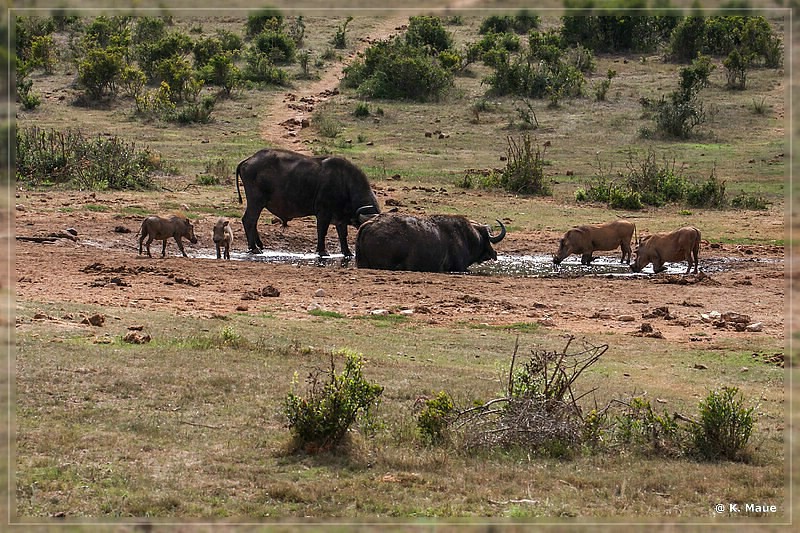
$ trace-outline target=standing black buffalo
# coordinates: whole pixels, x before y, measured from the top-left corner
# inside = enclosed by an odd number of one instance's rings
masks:
[[[505,226],[498,220],[501,229],[498,235],[492,235],[488,226],[469,221],[466,217],[455,215],[436,215],[425,217],[391,214],[384,214],[372,218],[360,227],[356,240],[356,264],[360,268],[433,272],[464,272],[471,264],[496,259],[497,255],[492,245],[500,242],[506,234]]]
[[[239,183],[240,177],[245,190],[247,205],[242,220],[250,252],[260,253],[264,246],[258,234],[257,223],[262,210],[266,208],[283,222],[284,227],[291,219],[312,215],[316,217],[318,242],[317,251],[320,256],[327,256],[325,241],[329,225],[335,225],[343,254],[347,257],[352,256],[347,243],[347,224],[357,227],[370,216],[380,213],[378,203],[365,174],[353,164],[343,158],[331,156],[309,156],[282,149],[263,149],[238,164],[236,171],[236,183],[240,204],[242,199]]]

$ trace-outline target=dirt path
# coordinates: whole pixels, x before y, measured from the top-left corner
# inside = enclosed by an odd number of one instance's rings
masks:
[[[262,124],[261,134],[268,146],[284,147],[303,153],[310,153],[308,147],[301,141],[300,130],[309,125],[312,114],[317,105],[338,93],[338,86],[343,74],[343,69],[373,42],[385,39],[398,33],[401,26],[407,22],[409,17],[396,15],[378,20],[377,24],[368,35],[355,41],[355,46],[348,50],[348,55],[341,61],[335,61],[326,66],[318,80],[300,83],[281,98],[277,98],[267,104],[264,114],[266,118]]]

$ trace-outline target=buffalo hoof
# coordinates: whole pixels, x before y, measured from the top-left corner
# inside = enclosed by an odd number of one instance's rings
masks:
[[[258,255],[263,254],[263,251],[260,249],[256,248],[252,248],[248,250],[248,253],[254,255]]]

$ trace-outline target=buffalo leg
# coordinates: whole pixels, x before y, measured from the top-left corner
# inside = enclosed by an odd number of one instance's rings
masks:
[[[348,231],[346,223],[340,223],[335,226],[339,238],[342,254],[346,257],[352,257],[352,254],[349,248],[347,240],[347,233]]]
[[[152,257],[151,254],[150,246],[153,240],[153,237],[151,236],[150,235],[146,243],[145,244],[147,252],[148,257]]]
[[[220,244],[218,243],[216,243],[216,257],[217,259],[221,259],[221,253]]]
[[[147,235],[144,233],[143,232],[141,236],[139,239],[139,244],[138,255],[142,255],[142,248],[143,242]],[[148,252],[149,254],[149,249]]]
[[[162,252],[161,256],[162,258],[165,257],[165,252],[167,241],[166,237],[165,239],[162,240]]]
[[[177,236],[176,235],[175,240],[179,249],[183,256],[184,257],[188,257],[184,249],[181,238]],[[166,239],[164,242],[165,242],[166,245]]]
[[[325,257],[329,255],[327,251],[325,242],[329,225],[330,225],[330,217],[320,217],[318,214],[316,223],[318,240],[317,245],[317,252],[320,257]]]
[[[260,253],[263,248],[263,244],[260,239],[257,228],[257,223],[263,208],[256,209],[249,204],[248,205],[242,218],[242,223],[248,244],[248,248],[251,253]]]
[[[593,253],[585,253],[587,254],[582,254],[581,259],[581,263],[585,265],[590,265],[593,259],[592,254]]]

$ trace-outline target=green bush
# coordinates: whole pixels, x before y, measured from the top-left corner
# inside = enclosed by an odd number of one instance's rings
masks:
[[[381,41],[372,45],[365,51],[364,58],[355,61],[345,68],[343,83],[346,87],[354,87],[362,96],[374,98],[401,99],[407,98],[422,101],[433,100],[443,95],[445,90],[453,84],[453,73],[445,68],[423,48],[410,46],[400,39],[396,38],[391,40]]]
[[[677,456],[681,454],[684,446],[682,440],[681,429],[677,422],[665,412],[661,415],[656,414],[653,410],[649,400],[637,396],[628,404],[622,414],[616,416],[614,427],[614,437],[616,441],[631,446],[643,448],[648,452],[663,455]]]
[[[285,23],[283,17],[277,9],[262,9],[258,14],[248,16],[246,23],[246,35],[250,37],[261,34],[264,30],[281,31]]]
[[[347,27],[349,23],[353,20],[353,16],[349,16],[345,21],[345,22],[339,25],[332,39],[332,43],[336,49],[342,49],[346,48],[347,44]]]
[[[761,16],[756,17],[735,15],[736,16],[688,17],[678,24],[673,33],[670,45],[670,55],[678,61],[690,61],[699,53],[725,57],[737,49],[753,63],[758,62],[770,68],[779,68],[782,64],[782,43],[780,37],[765,18]]]
[[[656,102],[652,102],[646,99],[640,101],[647,111],[652,112],[658,131],[670,137],[683,138],[688,138],[695,127],[705,122],[706,116],[703,103],[697,96],[700,90],[707,86],[710,73],[715,67],[711,64],[709,56],[698,55],[690,66],[680,70],[679,88],[667,96],[663,96]]]
[[[165,36],[166,32],[166,21],[161,17],[150,17],[144,16],[142,17],[137,17],[133,30],[132,43],[135,45],[156,42]]]
[[[367,381],[362,375],[363,361],[361,355],[348,350],[341,350],[331,353],[330,372],[318,369],[310,374],[307,379],[307,392],[304,397],[293,392],[297,384],[297,375],[292,383],[292,389],[287,395],[284,401],[284,411],[295,446],[309,452],[325,451],[342,442],[351,426],[358,421],[372,416],[383,392],[383,387]],[[335,370],[335,357],[346,358],[344,370],[338,375]]]
[[[520,194],[526,194],[548,196],[552,194],[550,185],[545,178],[543,154],[539,146],[533,147],[529,135],[525,134],[518,140],[508,137],[507,161],[505,167],[498,173],[494,174],[491,178],[498,186],[507,191]]]
[[[359,102],[353,112],[354,117],[363,118],[370,116],[370,112],[368,104],[364,102]]]
[[[406,43],[415,48],[423,47],[427,47],[435,54],[450,49],[452,45],[452,38],[445,28],[440,18],[435,16],[413,16],[409,18],[408,28],[405,33],[405,37]]]
[[[71,187],[94,190],[111,189],[150,189],[153,185],[149,173],[160,168],[160,158],[148,150],[137,150],[135,144],[126,142],[117,137],[105,137],[87,138],[80,131],[68,130],[62,132],[54,130],[47,131],[35,127],[18,129],[16,137],[16,176],[19,183],[34,187],[61,184]]]
[[[744,90],[746,86],[747,74],[752,58],[751,54],[744,56],[738,49],[734,49],[723,61],[723,65],[726,70],[726,87],[730,89],[740,90]]]
[[[770,202],[760,196],[755,196],[741,193],[731,200],[731,206],[738,209],[759,210],[767,210]]]
[[[123,50],[119,48],[95,48],[87,51],[83,58],[78,64],[78,82],[84,87],[91,98],[98,99],[107,94],[115,95],[118,78],[124,68]]]
[[[424,408],[417,418],[417,426],[424,441],[429,444],[440,444],[446,440],[446,432],[449,423],[449,419],[452,415],[455,409],[454,403],[451,397],[445,392],[441,391],[435,398],[426,400]]]
[[[747,408],[743,407],[743,398],[736,387],[723,387],[718,391],[713,391],[699,404],[700,414],[700,421],[693,429],[693,440],[696,451],[704,458],[708,460],[735,460],[740,459],[752,433],[754,422],[754,407]]]
[[[193,102],[187,103],[175,109],[174,113],[166,118],[172,122],[176,122],[182,124],[199,123],[204,124],[211,121],[211,117],[216,101],[215,96],[206,96],[199,102]]]
[[[562,17],[562,24],[560,32],[566,45],[581,45],[596,52],[605,53],[636,52],[650,52],[657,49],[668,40],[678,18],[671,16],[661,16],[621,15],[587,16],[581,13]]]
[[[139,61],[140,66],[147,76],[150,83],[158,83],[163,80],[159,77],[158,70],[158,65],[163,61],[185,61],[183,56],[192,52],[194,45],[190,37],[184,33],[178,32],[173,32],[168,34],[156,41],[149,41],[141,43],[135,47],[135,54]]]
[[[252,47],[262,54],[268,56],[273,63],[282,64],[288,64],[295,61],[296,45],[293,39],[287,33],[267,29],[257,35],[252,44]]]
[[[50,17],[27,16],[15,17],[15,26],[14,30],[16,55],[20,60],[27,61],[31,59],[31,50],[33,42],[41,37],[50,36],[56,29],[54,21]]]
[[[221,87],[226,95],[230,95],[233,90],[240,86],[242,74],[236,65],[230,52],[221,52],[216,55],[211,57],[206,65],[198,72],[198,76],[203,79],[206,83]]]
[[[122,16],[107,17],[102,15],[92,19],[91,23],[86,27],[82,41],[84,49],[99,48],[119,48],[127,50],[132,41],[130,28],[129,25],[130,17]]]
[[[540,17],[536,15],[532,15],[525,11],[523,11],[518,14],[513,16],[503,15],[492,15],[482,20],[479,30],[480,34],[502,33],[513,32],[520,34],[525,34],[539,26],[540,22]]]
[[[712,171],[712,174],[705,182],[689,185],[686,191],[686,201],[689,206],[697,207],[724,208],[727,202],[725,190],[726,188],[725,181],[718,180]]]
[[[642,209],[643,206],[640,192],[627,190],[617,187],[612,187],[609,192],[609,196],[608,205],[612,208],[618,209],[633,210]]]
[[[175,103],[189,102],[194,101],[202,88],[202,82],[196,78],[195,73],[188,59],[176,56],[158,61],[155,67],[155,76],[161,83],[165,83],[169,86],[172,99]]]
[[[289,75],[285,70],[275,66],[269,57],[252,48],[245,56],[246,63],[241,72],[243,79],[260,84],[285,86],[289,84]]]
[[[529,36],[529,46],[527,52],[516,55],[513,59],[507,54],[494,58],[494,71],[484,81],[492,87],[493,92],[499,95],[516,95],[534,98],[548,98],[552,105],[557,105],[562,98],[582,96],[585,79],[582,72],[571,63],[560,46],[560,39],[557,34],[532,32]]]

